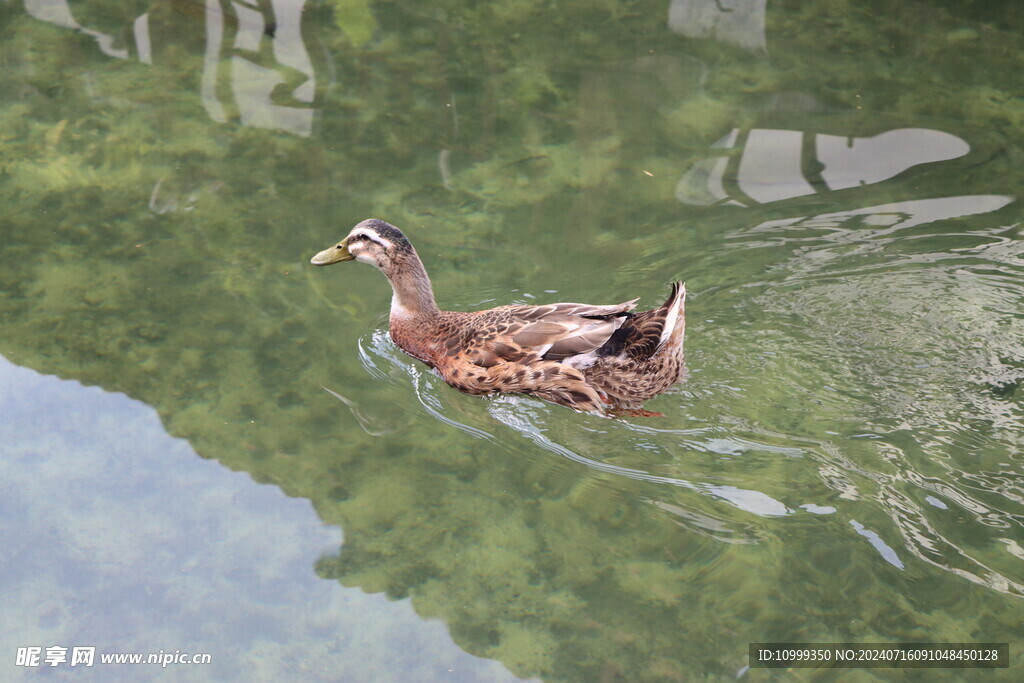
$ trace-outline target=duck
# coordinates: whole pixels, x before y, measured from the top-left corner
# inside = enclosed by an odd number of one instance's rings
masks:
[[[311,264],[321,266],[355,260],[377,267],[389,281],[393,291],[389,320],[389,334],[394,343],[410,356],[425,364],[456,390],[472,395],[512,393],[532,396],[579,411],[614,416],[661,416],[643,408],[643,404],[684,379],[685,287],[683,281],[672,282],[669,296],[658,308],[634,313],[638,298],[609,306],[567,302],[536,305],[511,304],[474,312],[439,310],[427,271],[407,236],[397,227],[381,219],[368,219],[355,225],[344,239],[312,256]]]

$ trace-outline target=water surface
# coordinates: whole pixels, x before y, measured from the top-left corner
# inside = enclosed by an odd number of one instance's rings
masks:
[[[1010,642],[1012,667],[985,676],[1019,678],[1024,557],[1020,382],[1024,379],[1024,246],[1020,197],[1024,88],[1018,64],[1024,16],[1014,3],[699,2],[434,4],[184,1],[149,4],[29,0],[0,3],[0,205],[3,219],[0,354],[24,369],[103,389],[46,398],[22,379],[5,385],[5,462],[36,453],[52,466],[33,469],[32,523],[13,525],[6,546],[29,547],[41,528],[105,539],[99,552],[12,555],[3,571],[19,616],[4,627],[4,647],[63,645],[83,627],[65,592],[83,592],[94,640],[128,651],[171,647],[151,620],[122,642],[118,629],[138,603],[104,599],[110,586],[152,593],[156,570],[135,554],[187,534],[212,560],[188,591],[231,590],[232,599],[194,605],[188,619],[204,619],[213,656],[254,669],[209,669],[207,677],[279,677],[283,659],[255,667],[247,635],[231,627],[260,607],[270,648],[309,663],[323,649],[364,669],[302,669],[309,678],[626,680],[765,679],[776,674],[746,667],[748,642]],[[649,404],[663,419],[607,420],[520,397],[477,398],[458,394],[390,344],[385,329],[390,292],[379,274],[357,263],[313,270],[307,258],[371,215],[403,227],[424,257],[442,307],[467,310],[511,302],[662,300],[672,279],[688,281],[687,382]],[[57,422],[64,401],[108,402],[119,391],[156,409],[163,427],[110,417]],[[244,529],[267,516],[286,515],[309,539],[242,546],[216,541],[228,513]],[[82,516],[40,503],[73,485],[107,513]],[[258,506],[232,507],[233,471],[300,501],[261,492]],[[143,512],[160,520],[147,534],[109,534],[110,524],[130,528]],[[277,577],[272,585],[234,580],[239,562]],[[912,671],[854,671],[857,679],[917,678]],[[26,474],[9,463],[3,486],[22,492]],[[316,618],[306,611],[320,601],[353,606]],[[154,612],[179,624],[177,602],[158,600]],[[164,449],[117,445],[132,440],[176,443]],[[84,461],[110,473],[100,481],[81,473]],[[102,444],[77,454],[61,440]],[[74,580],[101,571],[105,588]],[[42,571],[45,585],[16,577]],[[388,661],[377,652],[419,653]]]

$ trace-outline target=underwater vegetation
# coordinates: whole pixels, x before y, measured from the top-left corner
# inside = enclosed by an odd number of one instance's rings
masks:
[[[166,3],[71,2],[78,29],[45,20],[16,3],[0,3],[0,352],[13,363],[130,395],[156,407],[169,434],[187,439],[199,454],[312,502],[324,522],[344,529],[344,547],[314,563],[320,577],[411,601],[421,617],[443,619],[461,648],[500,661],[518,676],[562,680],[676,680],[733,675],[744,666],[750,641],[1020,641],[1020,421],[1024,356],[1020,344],[1019,279],[1024,85],[1019,66],[1024,20],[1011,2],[768,2],[762,48],[671,32],[665,2],[509,0],[489,3],[310,2],[286,21],[265,1],[254,9],[223,1],[215,21],[199,2]],[[732,428],[761,440],[743,459],[731,451],[695,450],[689,436],[628,433],[570,414],[556,418],[535,405],[431,395],[433,378],[365,343],[381,326],[387,290],[371,271],[343,283],[307,267],[308,254],[369,215],[406,226],[431,269],[440,303],[468,309],[512,291],[523,303],[550,285],[557,300],[608,299],[685,276],[699,310],[723,313],[688,332],[688,360],[699,370],[674,419],[713,435]],[[798,130],[807,136],[866,138],[905,128],[936,128],[969,144],[944,165],[920,163],[867,190],[859,182],[832,193],[793,193],[781,202],[686,204],[679,199],[680,178],[710,155],[739,160],[739,148],[711,148],[734,130]],[[858,234],[837,256],[818,246],[819,232],[865,219],[857,210],[948,195],[993,197],[974,224],[954,213],[941,249],[923,227],[915,240],[892,243]],[[985,522],[965,512],[941,532],[920,523],[924,481],[933,496],[947,492],[940,463],[905,476],[900,459],[927,452],[980,473],[967,503]],[[839,277],[851,263],[877,273],[948,255],[994,282],[953,290],[938,269],[934,290],[951,293],[956,315],[941,316],[916,282]],[[791,500],[750,499],[739,461],[798,503],[857,510],[856,522],[903,558],[851,551],[847,540],[869,538],[847,519],[800,512]],[[600,463],[655,469],[667,479],[711,481],[712,487],[665,485],[565,462],[540,442],[560,442]],[[895,445],[855,440],[876,417],[878,424],[910,425]],[[965,412],[975,437],[948,440],[939,432]],[[747,400],[731,425],[718,422],[726,400]],[[672,446],[668,462],[636,445],[647,439]],[[323,389],[357,396],[354,415]],[[219,22],[220,49],[206,43],[208,21]],[[738,197],[743,184],[724,174],[725,197]],[[467,431],[430,416],[435,403]],[[801,377],[827,358],[831,376]],[[814,358],[786,355],[788,345],[815,350]],[[769,316],[783,320],[779,328],[749,329]],[[805,267],[806,280],[771,281]],[[921,338],[922,329],[942,331],[941,344]],[[860,349],[884,357],[866,368]],[[911,393],[922,377],[937,390]],[[709,359],[732,361],[716,376]],[[500,432],[526,416],[534,425]],[[146,15],[147,43],[134,27]],[[856,325],[882,308],[878,324]],[[884,588],[862,589],[883,574]]]

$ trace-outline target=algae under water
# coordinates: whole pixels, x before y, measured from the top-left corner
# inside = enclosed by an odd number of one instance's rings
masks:
[[[1024,13],[1015,2],[646,2],[436,2],[413,8],[390,2],[0,1],[0,354],[15,365],[129,396],[156,409],[174,447],[134,449],[115,418],[54,420],[74,398],[43,399],[21,379],[3,387],[4,501],[25,511],[3,537],[12,552],[0,573],[12,606],[4,626],[4,648],[88,645],[59,638],[93,638],[108,649],[202,647],[244,668],[189,669],[189,677],[277,679],[294,664],[305,678],[656,680],[769,678],[747,662],[748,642],[1010,642],[1010,669],[984,672],[995,681],[1020,678],[1024,581],[1022,414],[1024,364],[1024,239],[1020,193],[1024,151]],[[313,271],[307,257],[369,215],[405,228],[425,261],[441,306],[466,310],[513,302],[659,300],[671,279],[688,281],[687,382],[649,404],[662,420],[604,420],[520,397],[475,398],[456,393],[395,348],[385,334],[389,289],[378,273],[358,267]],[[195,454],[311,504],[323,529],[296,540],[253,508],[241,516],[268,532],[250,545],[220,542],[239,519],[227,481],[197,468],[193,486],[172,473]],[[352,588],[410,605],[432,635],[359,595]],[[855,679],[918,679],[913,670],[847,671]],[[49,556],[31,549],[42,528],[70,550]],[[173,554],[176,539],[208,536],[193,557]],[[233,599],[177,600],[184,590],[227,591]],[[442,622],[464,659],[439,646],[434,619]],[[127,428],[148,443],[160,429],[133,418]],[[190,579],[161,575],[161,556],[181,563]],[[108,468],[118,486],[83,475],[85,468]],[[928,679],[961,679],[971,671],[929,670]],[[333,599],[336,608],[310,615],[307,601]],[[836,679],[843,671],[806,670],[807,679]],[[119,466],[98,455],[107,433]],[[124,586],[129,599],[105,600],[111,586]],[[93,633],[73,630],[88,615]]]

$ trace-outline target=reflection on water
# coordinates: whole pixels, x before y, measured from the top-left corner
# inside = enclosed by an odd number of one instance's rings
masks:
[[[109,34],[97,31],[81,26],[74,17],[67,0],[25,0],[25,9],[27,13],[35,18],[60,27],[77,30],[94,37],[100,50],[105,54],[112,57],[123,59],[128,58],[130,52],[124,47],[115,47],[115,37]],[[135,37],[141,39],[141,45],[139,49],[140,56],[145,55],[142,61],[148,61],[149,55],[149,44],[148,35],[145,30],[145,21],[139,27],[143,31]]]
[[[307,0],[261,0],[247,4],[225,0],[205,0],[205,7],[198,1],[175,4],[175,9],[202,17],[206,45],[202,71],[200,92],[203,105],[213,120],[219,122],[236,120],[245,125],[278,130],[305,136],[312,134],[314,123],[317,76],[302,33],[302,18]],[[100,50],[108,56],[123,59],[134,58],[144,64],[154,64],[154,53],[169,46],[154,44],[151,32],[151,12],[142,13],[130,22],[130,44],[122,45],[121,32],[104,33],[78,23],[68,0],[25,0],[25,11],[35,18],[63,28],[73,29],[94,37]]]
[[[319,679],[326,666],[360,679],[443,677],[454,680],[514,680],[496,664],[470,657],[453,645],[441,625],[422,623],[406,602],[391,604],[379,597],[326,584],[313,574],[310,558],[338,546],[339,533],[320,524],[307,501],[286,498],[281,492],[198,457],[184,441],[167,436],[152,409],[126,397],[35,373],[0,359],[0,434],[5,448],[0,471],[4,489],[2,541],[8,561],[0,564],[0,578],[7,596],[0,618],[0,644],[8,653],[25,646],[96,647],[98,653],[175,651],[212,654],[210,666],[163,669],[169,680],[286,680],[297,675]],[[98,655],[93,669],[107,681],[138,680],[137,667],[102,667]]]
[[[946,3],[899,3],[855,13],[843,3],[677,0],[657,7],[542,1],[431,4],[213,0],[124,5],[101,0],[0,2],[0,76],[1,348],[18,365],[123,392],[156,408],[163,424],[66,422],[0,422],[14,444],[43,439],[65,456],[18,457],[3,475],[10,504],[38,516],[6,531],[12,577],[39,568],[46,585],[18,580],[12,625],[78,622],[38,595],[62,590],[63,554],[32,551],[34,529],[78,529],[103,547],[75,542],[74,575],[212,595],[183,620],[174,600],[88,603],[98,632],[112,640],[119,619],[149,604],[156,621],[136,621],[140,646],[167,622],[213,628],[224,613],[238,614],[237,628],[212,639],[245,654],[266,641],[275,655],[254,668],[316,678],[382,678],[397,670],[375,657],[390,621],[366,621],[383,595],[415,610],[398,676],[422,679],[534,676],[554,680],[682,680],[747,677],[747,642],[1018,641],[1024,570],[1022,440],[1024,253],[1021,201],[1020,30],[1009,3],[990,3],[983,23]],[[371,214],[409,227],[443,306],[465,311],[507,303],[656,297],[665,282],[684,277],[691,292],[688,381],[653,405],[665,418],[616,420],[577,414],[523,397],[460,395],[395,348],[383,329],[388,287],[372,268],[310,273],[303,255],[329,235]],[[266,517],[287,507],[279,495],[232,508],[264,544],[223,543],[225,485],[208,474],[235,470],[313,505],[318,519],[345,532],[341,550],[281,545],[296,534]],[[187,537],[212,565],[168,585],[140,556],[178,558],[158,539]],[[288,669],[289,656],[322,646],[351,668]],[[186,451],[150,453],[129,443],[163,443],[167,433],[189,442]],[[442,627],[463,650],[498,663],[446,659]],[[252,574],[274,576],[272,594],[248,588]],[[66,489],[67,510],[24,493],[34,485],[47,502]],[[11,401],[31,412],[41,398],[20,392]],[[254,636],[253,609],[277,625]],[[303,586],[302,566],[327,580]],[[72,477],[84,463],[105,477]],[[279,572],[286,546],[297,570]]]
[[[906,201],[866,207],[808,217],[775,220],[762,223],[749,229],[746,234],[766,233],[786,239],[787,228],[798,228],[792,235],[795,241],[808,241],[806,235],[812,234],[811,242],[824,237],[828,242],[849,244],[860,243],[865,249],[873,245],[879,246],[887,243],[882,238],[895,234],[899,231],[942,220],[993,212],[1015,200],[1012,196],[959,196]]]
[[[752,50],[767,50],[765,27],[767,0],[672,0],[669,8],[668,27],[675,33],[692,38],[711,38]]]
[[[964,156],[970,151],[969,145],[958,137],[941,131],[918,128],[906,128],[886,131],[870,137],[849,137],[821,134],[810,136],[798,130],[754,129],[741,132],[736,128],[710,146],[718,154],[696,162],[679,182],[675,195],[681,202],[697,205],[709,205],[722,202],[738,206],[779,201],[823,191],[835,191],[885,181],[917,165],[944,161]]]

